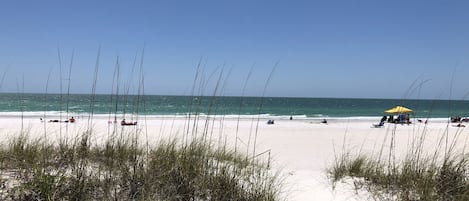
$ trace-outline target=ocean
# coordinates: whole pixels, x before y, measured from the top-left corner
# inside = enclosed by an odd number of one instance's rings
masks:
[[[145,95],[141,96],[133,95],[114,95],[58,94],[30,94],[0,93],[0,116],[38,116],[64,114],[75,115],[101,115],[120,114],[157,116],[183,116],[188,114],[211,115],[222,115],[226,117],[250,117],[260,115],[267,118],[287,119],[291,116],[296,119],[341,118],[376,118],[385,115],[384,111],[400,104],[414,110],[414,117],[421,118],[446,118],[454,116],[469,117],[469,101],[463,100],[439,100],[373,99],[327,98],[254,97],[209,97]]]

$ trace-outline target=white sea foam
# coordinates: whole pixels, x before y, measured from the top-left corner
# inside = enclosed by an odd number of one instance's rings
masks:
[[[142,119],[147,118],[185,118],[197,116],[205,118],[206,117],[232,119],[264,119],[287,120],[291,118],[294,120],[320,120],[325,119],[335,121],[374,121],[378,122],[382,116],[361,116],[339,117],[333,117],[318,115],[311,116],[303,115],[280,115],[264,114],[242,115],[230,114],[232,115],[208,115],[204,113],[195,114],[183,113],[177,114],[170,114],[146,115],[138,114],[140,115],[132,114],[92,114],[93,118],[109,119],[136,118]],[[0,117],[15,117],[38,118],[57,118],[61,117],[66,119],[73,116],[80,118],[85,118],[91,115],[88,113],[77,113],[61,111],[41,111],[31,112],[25,111],[27,112],[0,112]],[[428,119],[424,118],[412,118],[411,121],[416,122],[420,119],[423,123],[426,120],[436,122],[447,122],[450,118],[432,118]]]

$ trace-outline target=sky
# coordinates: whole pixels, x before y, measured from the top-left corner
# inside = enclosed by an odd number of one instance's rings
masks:
[[[0,92],[65,93],[112,93],[117,85],[133,94],[142,86],[145,94],[168,95],[191,95],[195,94],[239,96],[362,98],[427,99],[468,99],[469,83],[469,1],[398,0],[390,1],[333,0],[329,1],[269,0],[202,0],[198,1],[160,0],[137,1],[109,0],[52,1],[48,0],[5,0],[0,2],[0,72],[2,76]],[[119,77],[115,72],[119,68]]]

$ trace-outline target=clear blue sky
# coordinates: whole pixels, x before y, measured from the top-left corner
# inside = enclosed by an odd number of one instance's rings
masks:
[[[218,78],[210,75],[219,67],[230,73],[223,81],[223,95],[241,95],[246,78],[253,65],[253,69],[245,96],[261,96],[268,76],[275,63],[279,62],[266,91],[267,96],[371,98],[413,98],[464,99],[469,90],[469,1],[416,1],[412,0],[392,1],[371,1],[349,0],[339,1],[255,0],[147,1],[93,0],[71,1],[64,0],[50,1],[5,0],[0,2],[0,72],[6,76],[0,92],[15,92],[19,91],[45,93],[49,71],[51,75],[48,92],[60,92],[60,82],[62,78],[62,90],[66,91],[71,56],[74,51],[71,79],[71,93],[90,93],[98,49],[101,45],[97,93],[111,93],[114,68],[118,59],[121,67],[121,87],[126,83],[132,83],[131,90],[135,91],[138,80],[138,73],[130,74],[136,56],[138,64],[144,47],[145,94],[190,95],[198,61],[202,58],[202,73],[208,84],[204,89],[209,91]],[[60,50],[62,63],[62,76],[59,67],[58,50]]]

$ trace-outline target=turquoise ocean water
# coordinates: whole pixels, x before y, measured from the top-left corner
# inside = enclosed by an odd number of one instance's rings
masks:
[[[335,98],[296,98],[268,97],[264,98],[258,97],[207,97],[147,95],[143,96],[131,95],[93,95],[39,94],[25,94],[4,93],[0,95],[0,116],[38,116],[65,113],[80,115],[92,114],[97,115],[122,114],[133,114],[154,116],[179,115],[183,116],[189,113],[196,113],[204,115],[223,115],[229,117],[247,117],[260,114],[270,118],[288,118],[292,116],[297,119],[334,118],[375,118],[385,115],[384,110],[388,109],[397,105],[403,105],[415,110],[415,117],[422,118],[445,118],[453,116],[460,116],[465,117],[469,116],[469,101],[461,100],[404,100],[382,99],[357,99]]]

